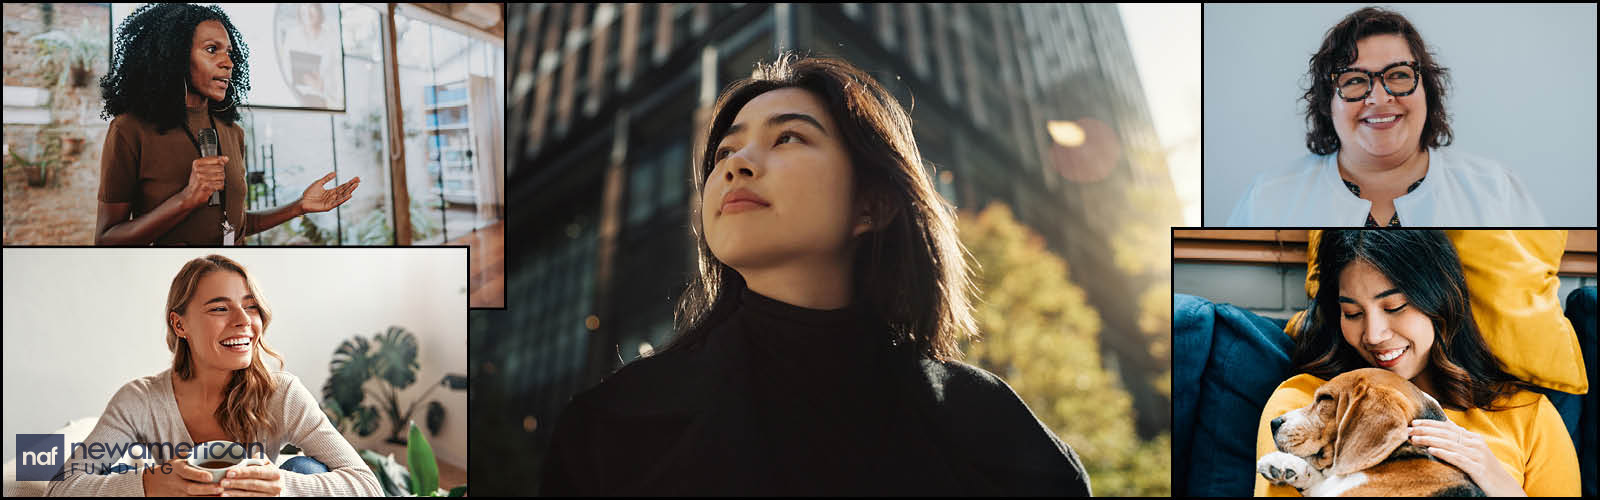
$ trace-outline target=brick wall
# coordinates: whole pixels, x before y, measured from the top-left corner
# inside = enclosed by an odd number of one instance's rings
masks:
[[[59,156],[61,164],[50,184],[41,188],[28,187],[22,169],[6,169],[4,176],[5,201],[4,244],[92,244],[100,154],[108,122],[99,118],[101,107],[98,79],[107,72],[109,54],[94,65],[90,83],[83,87],[56,88],[53,79],[36,68],[37,48],[28,38],[55,29],[75,32],[86,20],[102,44],[109,45],[109,6],[105,4],[63,4],[5,3],[4,8],[4,86],[43,89],[50,94],[47,103],[38,107],[7,108],[7,114],[14,117],[27,115],[30,109],[63,136],[82,139],[80,152]],[[5,123],[3,140],[7,148],[28,157],[44,150],[40,124]]]

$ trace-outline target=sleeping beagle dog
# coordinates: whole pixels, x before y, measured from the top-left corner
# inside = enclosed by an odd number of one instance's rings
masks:
[[[1463,471],[1431,456],[1424,448],[1410,444],[1406,431],[1412,419],[1447,420],[1438,402],[1398,374],[1379,368],[1361,368],[1337,376],[1316,390],[1312,404],[1286,413],[1269,422],[1277,451],[1260,458],[1256,470],[1272,483],[1295,487],[1305,496],[1484,496],[1483,492]]]

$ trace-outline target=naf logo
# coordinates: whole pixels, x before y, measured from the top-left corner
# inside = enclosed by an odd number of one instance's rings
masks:
[[[20,481],[41,481],[58,480],[68,452],[64,445],[64,434],[16,434],[16,441],[16,479]]]

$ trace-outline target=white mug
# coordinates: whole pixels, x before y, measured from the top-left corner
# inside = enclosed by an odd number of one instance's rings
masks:
[[[241,444],[229,441],[209,441],[197,445],[187,460],[189,465],[210,474],[212,483],[219,482],[224,476],[228,470],[238,467],[256,465],[271,465],[272,461],[262,458],[246,458],[246,448]]]

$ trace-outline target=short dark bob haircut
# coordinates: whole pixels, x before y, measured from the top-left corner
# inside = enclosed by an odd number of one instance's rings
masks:
[[[1397,12],[1369,6],[1348,15],[1326,33],[1320,48],[1309,60],[1308,76],[1312,86],[1301,96],[1307,106],[1304,113],[1309,129],[1306,135],[1306,145],[1311,152],[1318,155],[1332,154],[1340,149],[1341,143],[1333,124],[1331,105],[1335,97],[1331,76],[1334,70],[1353,64],[1358,59],[1357,42],[1372,35],[1393,34],[1404,37],[1419,70],[1426,99],[1427,113],[1419,144],[1419,151],[1449,145],[1453,138],[1445,105],[1445,99],[1449,84],[1448,69],[1437,65],[1420,34],[1406,18]]]
[[[1322,232],[1316,248],[1319,284],[1313,305],[1297,334],[1291,361],[1297,373],[1307,373],[1326,380],[1348,371],[1372,366],[1344,339],[1340,325],[1339,276],[1351,264],[1360,260],[1373,266],[1403,294],[1408,304],[1428,316],[1434,327],[1435,340],[1428,356],[1428,371],[1438,394],[1433,394],[1444,407],[1456,410],[1475,408],[1490,410],[1503,409],[1498,399],[1534,387],[1504,371],[1498,359],[1490,352],[1473,316],[1469,301],[1469,294],[1457,251],[1441,230],[1332,230]]]
[[[970,307],[973,284],[965,258],[968,254],[957,237],[954,208],[937,193],[916,144],[909,115],[892,94],[867,73],[840,58],[802,57],[788,51],[769,64],[759,64],[751,77],[729,83],[715,103],[704,142],[697,152],[694,192],[698,202],[714,165],[715,149],[742,107],[755,97],[776,89],[797,88],[816,94],[834,119],[854,170],[857,199],[879,223],[861,236],[853,260],[853,304],[879,320],[895,345],[914,348],[926,357],[945,362],[959,357],[958,340],[977,334]],[[698,268],[679,301],[676,317],[677,336],[662,352],[697,345],[733,309],[746,285],[740,274],[712,254],[699,221],[701,208],[697,202],[691,225],[698,243]]]
[[[239,107],[249,90],[248,48],[243,38],[224,12],[216,5],[207,6],[161,3],[144,5],[136,9],[122,22],[114,42],[110,69],[100,82],[104,104],[101,116],[105,120],[129,112],[155,126],[158,132],[179,127],[185,118],[184,96],[187,91],[193,38],[197,25],[208,20],[218,20],[227,32],[231,46],[229,57],[234,66],[224,102],[210,104],[213,117],[235,124],[240,118]]]

